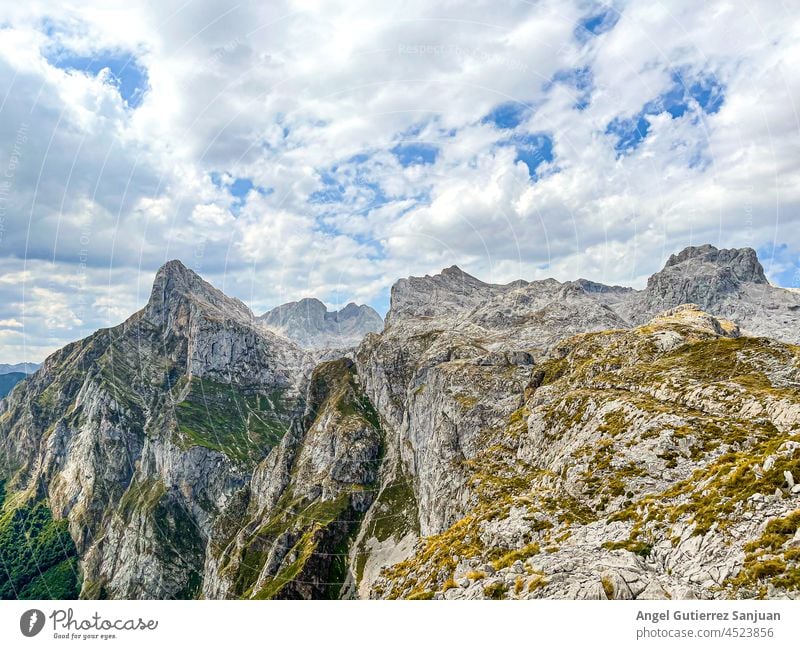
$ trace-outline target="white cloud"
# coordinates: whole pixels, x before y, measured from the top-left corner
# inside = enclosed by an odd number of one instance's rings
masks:
[[[0,11],[0,80],[8,92],[0,100],[0,177],[15,155],[14,169],[1,198],[0,258],[0,361],[33,360],[73,338],[119,321],[146,301],[153,273],[164,260],[178,256],[218,285],[260,310],[310,294],[335,304],[353,299],[384,305],[389,285],[399,276],[431,272],[454,263],[492,281],[549,276],[641,284],[676,247],[708,241],[720,245],[783,246],[768,271],[777,279],[792,277],[800,251],[800,133],[798,117],[800,26],[784,3],[630,3],[614,27],[597,37],[575,38],[576,25],[598,7],[581,3],[415,2],[396,6],[364,2],[286,2],[224,6],[207,0],[177,8],[160,3],[5,4]],[[720,111],[704,115],[696,104],[680,117],[652,113],[647,136],[637,149],[619,157],[606,127],[615,117],[630,118],[672,87],[676,68],[690,75],[712,75],[725,89]],[[109,78],[55,68],[45,55],[55,47],[84,56],[114,52],[132,56],[147,72],[149,87],[140,106],[131,110]],[[495,105],[511,101],[530,107],[518,129],[551,136],[554,159],[538,169],[535,183],[507,141],[510,133],[481,120]],[[437,148],[436,161],[403,167],[390,149],[402,140]],[[577,88],[568,80],[552,83],[555,72],[582,69],[592,88]],[[250,179],[256,188],[245,198],[232,196],[236,179]],[[574,105],[591,90],[591,100],[582,112]],[[310,199],[325,191],[334,203]]]

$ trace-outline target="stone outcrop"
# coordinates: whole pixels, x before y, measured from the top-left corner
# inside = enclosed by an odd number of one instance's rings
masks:
[[[800,342],[800,296],[797,292],[770,285],[754,250],[750,248],[736,249],[718,249],[709,245],[688,248],[669,258],[663,270],[650,277],[645,290],[630,293],[612,307],[627,321],[633,325],[642,324],[660,312],[682,303],[696,303],[704,310],[715,315],[735,322],[750,335],[766,336],[793,343]]]

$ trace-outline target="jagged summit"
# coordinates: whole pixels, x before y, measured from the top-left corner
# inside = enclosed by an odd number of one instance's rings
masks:
[[[215,312],[221,317],[227,317],[245,321],[253,320],[253,315],[249,308],[239,299],[228,296],[204,280],[195,272],[187,267],[179,260],[175,259],[167,262],[156,272],[149,301],[145,309],[146,318],[157,323],[164,322],[169,313],[173,313],[187,300],[198,306]]]
[[[434,319],[455,328],[474,324],[504,337],[513,337],[513,328],[522,327],[530,333],[530,322],[539,322],[541,335],[525,342],[541,344],[567,333],[613,327],[634,327],[645,323],[659,313],[685,303],[693,303],[708,313],[739,323],[746,332],[796,343],[800,326],[800,293],[770,285],[754,248],[719,249],[709,244],[687,247],[669,257],[662,270],[650,276],[645,290],[606,285],[585,278],[561,283],[553,279],[530,281],[518,280],[504,285],[487,283],[453,265],[434,275],[414,276],[398,280],[391,289],[391,307],[385,321],[386,327],[402,323],[422,329]],[[366,334],[380,332],[385,324],[372,307],[350,303],[339,311],[329,311],[323,302],[313,297],[283,304],[256,318],[240,300],[228,297],[178,260],[171,260],[158,269],[146,311],[150,319],[159,322],[185,299],[221,317],[259,323],[262,327],[308,349],[343,348],[358,345]]]
[[[800,296],[793,292],[770,284],[753,248],[719,249],[710,245],[685,248],[677,254],[671,255],[663,269],[650,277],[645,290],[635,292],[630,299],[618,305],[618,312],[632,324],[641,324],[659,312],[682,303],[695,303],[702,309],[716,316],[737,322],[743,330],[752,334],[764,335],[795,343],[800,339]]]
[[[456,265],[451,266],[443,269],[440,274],[446,277],[451,278],[467,278],[471,280],[476,280],[476,278],[463,271],[460,267]]]
[[[575,283],[588,293],[628,293],[634,291],[634,288],[615,285],[607,285],[587,279],[581,278],[575,281]]]
[[[195,273],[189,269],[178,259],[173,259],[164,263],[157,272],[157,276],[161,275],[172,276],[177,276],[184,275],[188,273]]]
[[[182,307],[188,305],[195,309],[201,309],[206,315],[220,320],[233,319],[243,323],[254,323],[271,333],[281,336],[306,349],[341,348],[356,346],[367,333],[379,332],[383,327],[383,320],[375,310],[366,305],[347,304],[342,310],[329,312],[324,303],[315,298],[307,298],[281,305],[256,318],[248,307],[238,299],[226,295],[180,261],[176,259],[167,262],[157,271],[152,288],[150,298],[144,312],[146,318],[157,324],[182,322]]]
[[[341,348],[352,347],[359,344],[368,333],[378,333],[383,327],[383,321],[379,314],[368,305],[357,305],[351,301],[339,311],[329,311],[323,302],[315,298],[304,298],[298,301],[283,304],[259,316],[256,320],[266,329],[290,339],[302,347],[310,349]]]
[[[178,290],[184,292],[194,291],[201,292],[215,292],[219,293],[219,290],[203,280],[197,273],[186,266],[179,259],[173,259],[163,264],[156,273],[153,284],[152,295],[158,297],[161,289],[166,288],[170,290]]]
[[[670,256],[662,270],[651,276],[644,291],[622,286],[610,286],[587,279],[563,282],[551,279],[528,282],[520,280],[503,285],[486,283],[466,273],[457,266],[451,266],[432,276],[411,277],[397,281],[391,290],[391,307],[386,319],[387,326],[401,325],[421,329],[433,319],[455,328],[474,324],[512,339],[512,328],[521,327],[530,334],[532,321],[538,323],[542,337],[522,339],[531,342],[549,340],[570,332],[612,327],[632,327],[646,323],[657,314],[685,303],[692,303],[715,316],[737,322],[748,332],[796,343],[800,337],[800,294],[770,285],[753,248],[721,249],[707,244],[686,248]]]
[[[732,249],[718,249],[708,244],[697,247],[688,247],[676,255],[671,255],[663,269],[648,279],[647,290],[654,300],[663,299],[674,300],[681,296],[687,301],[696,302],[705,308],[712,307],[714,300],[722,294],[734,292],[746,283],[754,284],[769,285],[762,266],[758,260],[756,252],[752,248]]]
[[[665,269],[676,266],[681,266],[686,270],[695,270],[705,265],[729,269],[736,280],[764,284],[769,284],[760,262],[754,249],[748,247],[737,249],[718,249],[709,243],[695,247],[691,246],[686,248],[679,253],[671,255],[665,265]]]
[[[446,315],[453,315],[475,307],[488,297],[502,291],[504,287],[486,283],[467,273],[454,265],[444,269],[440,273],[421,277],[413,276],[399,280],[392,286],[390,299],[391,305],[386,317],[387,326],[398,319],[419,318],[431,318]]]
[[[364,310],[368,309],[375,311],[366,305],[357,305],[353,302],[348,302],[341,310],[333,312],[331,315],[333,320],[337,321],[337,322],[345,320],[352,317],[355,317]]]

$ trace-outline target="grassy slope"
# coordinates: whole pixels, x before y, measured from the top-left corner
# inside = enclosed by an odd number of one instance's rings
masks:
[[[0,599],[76,599],[80,591],[81,581],[77,563],[76,549],[67,529],[66,520],[55,521],[44,500],[4,508],[0,517]]]
[[[236,387],[207,380],[192,379],[189,391],[184,400],[176,404],[175,412],[179,430],[187,446],[197,445],[220,451],[240,462],[254,464],[264,457],[270,449],[279,442],[289,424],[283,393],[277,389],[268,395],[258,394],[246,394]]]

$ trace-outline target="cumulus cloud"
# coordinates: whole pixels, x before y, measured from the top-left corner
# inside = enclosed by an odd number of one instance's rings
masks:
[[[640,286],[671,252],[688,244],[749,245],[758,249],[774,282],[798,283],[800,179],[797,103],[800,26],[783,3],[690,2],[614,4],[550,1],[538,3],[407,2],[402,9],[377,3],[292,1],[224,6],[209,0],[185,4],[92,2],[66,7],[53,3],[3,5],[0,17],[0,156],[0,360],[37,360],[66,342],[120,321],[144,303],[158,265],[175,256],[258,311],[311,294],[335,305],[354,300],[386,309],[389,286],[399,276],[432,272],[455,263],[489,281],[555,276],[561,280],[580,276]]]

